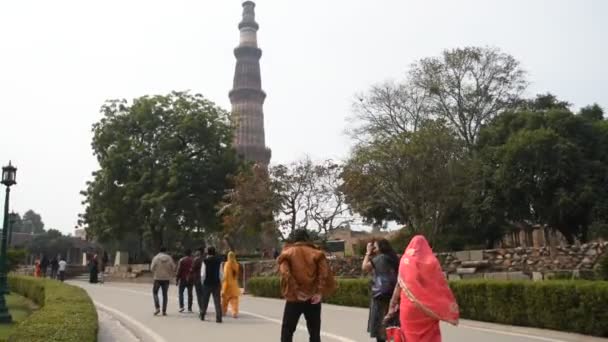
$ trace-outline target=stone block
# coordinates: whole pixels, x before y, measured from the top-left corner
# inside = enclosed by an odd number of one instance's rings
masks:
[[[508,280],[508,276],[506,272],[494,272],[490,273],[486,273],[484,274],[484,278],[490,280]]]
[[[473,250],[471,251],[470,252],[470,260],[473,261],[480,261],[484,260],[483,255],[483,251],[481,250]]]
[[[455,258],[459,259],[461,261],[469,261],[471,260],[471,256],[470,251],[460,251],[454,253]]]
[[[532,272],[532,280],[535,281],[540,281],[544,280],[543,274],[540,272]]]
[[[477,268],[480,267],[485,267],[489,266],[490,262],[486,260],[483,260],[479,261],[468,261],[462,262],[461,266],[465,268],[473,267]]]
[[[476,273],[476,268],[457,268],[457,274],[472,274]]]
[[[530,280],[530,277],[524,273],[520,271],[518,272],[508,272],[507,277],[508,275],[508,280]]]
[[[448,274],[448,280],[451,281],[461,280],[463,278],[460,275],[456,274]]]

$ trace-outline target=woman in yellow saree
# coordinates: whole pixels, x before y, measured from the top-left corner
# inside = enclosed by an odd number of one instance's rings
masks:
[[[238,283],[239,265],[234,252],[228,252],[228,261],[224,264],[222,290],[222,310],[224,315],[227,314],[229,303],[231,307],[232,316],[237,319],[239,307],[240,288]]]

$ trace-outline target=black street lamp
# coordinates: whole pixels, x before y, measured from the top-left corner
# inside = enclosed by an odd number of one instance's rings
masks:
[[[2,173],[1,184],[6,185],[6,190],[3,227],[2,234],[0,260],[0,323],[12,323],[12,318],[9,312],[6,304],[5,295],[8,291],[7,276],[8,271],[7,266],[7,238],[9,226],[9,210],[10,188],[11,186],[16,184],[16,173],[17,169],[11,165],[9,160],[9,165],[2,168]]]

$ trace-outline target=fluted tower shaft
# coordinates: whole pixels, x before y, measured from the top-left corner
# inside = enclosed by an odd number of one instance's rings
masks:
[[[244,1],[243,6],[243,15],[242,20],[239,24],[240,36],[239,46],[233,51],[236,58],[236,64],[232,90],[229,95],[232,106],[232,112],[235,129],[234,146],[239,154],[249,161],[268,166],[271,156],[271,151],[265,146],[265,138],[263,106],[266,96],[261,86],[260,60],[262,52],[257,43],[257,33],[259,26],[255,20],[255,3],[251,1]]]

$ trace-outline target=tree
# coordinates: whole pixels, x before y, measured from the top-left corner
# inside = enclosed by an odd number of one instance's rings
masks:
[[[41,216],[32,210],[28,210],[23,216],[22,221],[22,232],[28,233],[39,234],[44,232],[44,224],[41,218]]]
[[[541,112],[549,110],[562,110],[567,111],[572,105],[566,101],[561,101],[554,95],[550,93],[545,94],[537,94],[536,98],[532,99],[523,99],[519,101],[513,108],[520,111],[537,112]]]
[[[229,114],[199,94],[193,95],[182,92],[174,92],[164,96],[146,96],[135,99],[130,105],[126,100],[111,100],[102,106],[103,118],[93,126],[93,150],[100,166],[83,192],[86,209],[81,218],[82,224],[87,226],[87,233],[102,240],[117,239],[134,232],[157,248],[164,243],[169,232],[204,233],[220,230],[220,222],[215,210],[229,185],[227,176],[236,172],[239,162],[231,146],[232,136]]]
[[[463,146],[453,132],[442,121],[427,121],[417,132],[403,135],[394,139],[357,146],[347,163],[343,174],[345,184],[343,188],[350,203],[359,214],[368,215],[375,212],[360,208],[384,208],[401,223],[405,224],[413,232],[424,233],[430,240],[434,240],[441,232],[444,220],[454,203],[459,201],[463,168],[465,158]],[[362,184],[368,195],[357,187]],[[360,199],[364,204],[359,204]]]
[[[342,189],[343,180],[342,177],[343,166],[335,163],[331,160],[326,160],[325,162],[315,165],[313,174],[314,178],[311,190],[308,194],[309,198],[309,208],[308,213],[320,231],[326,236],[334,229],[348,225],[354,221],[350,206],[346,203],[346,199]]]
[[[50,258],[54,257],[60,254],[64,256],[67,255],[68,250],[73,247],[73,242],[71,238],[63,235],[59,230],[50,229],[46,232],[35,236],[29,244],[27,248],[32,254],[38,255],[42,254]]]
[[[272,185],[277,197],[279,205],[279,224],[283,237],[287,236],[293,231],[300,228],[307,229],[311,220],[310,213],[311,204],[310,201],[310,195],[314,182],[314,167],[312,161],[308,158],[294,162],[289,165],[278,165],[271,168],[270,174]]]
[[[386,82],[372,86],[367,93],[356,95],[357,99],[352,106],[354,114],[352,118],[355,123],[350,132],[351,137],[356,141],[369,141],[377,139],[391,138],[409,132],[415,132],[430,115],[429,92],[412,84],[409,79],[403,82]]]
[[[16,233],[23,232],[23,222],[21,217],[19,213],[11,212],[9,215],[9,222],[11,225],[11,232]]]
[[[413,84],[430,94],[430,107],[433,114],[445,120],[455,129],[467,148],[472,149],[477,139],[481,127],[501,112],[516,103],[520,95],[526,87],[525,73],[520,67],[520,63],[512,56],[493,48],[466,47],[444,51],[442,57],[432,57],[423,59],[413,65],[410,74]]]
[[[491,188],[496,190],[504,204],[503,212],[511,222],[536,224],[560,231],[572,243],[576,237],[584,241],[588,238],[588,230],[594,219],[598,206],[606,196],[603,190],[608,184],[605,175],[608,170],[605,162],[601,160],[600,152],[608,148],[607,141],[603,141],[597,127],[585,117],[575,115],[568,110],[558,109],[552,105],[545,111],[504,113],[485,128],[479,141],[479,154],[486,169]]]
[[[241,250],[246,249],[250,251],[263,245],[272,245],[266,247],[274,247],[280,235],[273,217],[279,210],[278,199],[273,190],[272,185],[267,169],[257,165],[251,167],[247,164],[232,180],[233,188],[228,191],[220,205],[219,213],[222,217],[224,232],[224,237],[231,250]]]
[[[587,106],[585,107],[580,110],[580,115],[585,118],[590,120],[595,121],[603,120],[603,116],[604,112],[602,108],[597,104],[593,104],[595,105]]]

